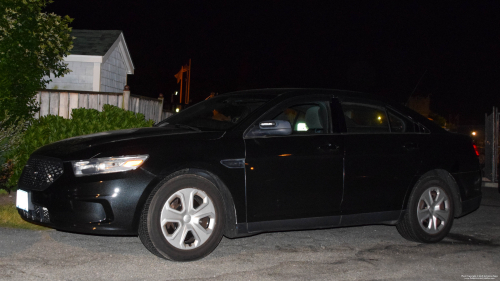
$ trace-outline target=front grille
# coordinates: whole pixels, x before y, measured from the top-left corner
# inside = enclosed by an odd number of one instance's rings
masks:
[[[63,174],[63,164],[59,159],[46,157],[34,156],[29,159],[23,171],[19,181],[19,188],[27,190],[43,190],[50,186],[53,182]]]
[[[19,210],[20,215],[26,219],[38,222],[46,223],[50,223],[50,216],[47,208],[36,205],[33,205],[34,209],[29,211]]]

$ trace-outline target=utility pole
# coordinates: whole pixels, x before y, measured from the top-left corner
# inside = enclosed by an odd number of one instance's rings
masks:
[[[181,68],[179,72],[175,75],[173,76],[177,79],[177,83],[181,82],[180,87],[180,95],[179,102],[181,105],[182,101],[182,96],[183,90],[182,92],[183,84],[183,72],[187,71],[187,69],[183,66],[181,66]]]
[[[189,104],[190,100],[190,87],[191,67],[191,59],[189,59],[189,65],[187,65],[181,66],[181,70],[174,76],[177,78],[177,83],[181,82],[180,83],[180,92],[179,90],[180,95],[179,99],[179,103],[182,104],[183,100],[183,83],[184,77],[183,73],[187,71],[186,87],[184,101],[185,104]]]
[[[420,83],[422,79],[425,75],[428,69],[425,70],[425,71],[418,81],[415,87],[408,98],[408,99],[405,104],[405,106],[408,106],[409,100],[410,102],[411,97],[414,93]]]
[[[179,103],[182,103],[183,85],[182,72],[181,72],[180,87],[180,92],[179,92],[180,94]]]
[[[187,71],[187,88],[185,100],[185,104],[189,104],[190,98],[190,86],[191,68],[191,59],[189,59],[189,65]]]

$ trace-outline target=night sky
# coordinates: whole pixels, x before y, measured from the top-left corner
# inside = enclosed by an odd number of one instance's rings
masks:
[[[466,2],[442,1],[438,4],[377,1],[229,1],[225,3],[212,1],[57,0],[45,10],[74,18],[71,26],[76,29],[123,30],[135,68],[135,73],[127,78],[133,94],[155,97],[162,92],[167,98],[179,88],[174,75],[192,58],[191,95],[194,102],[203,99],[213,92],[225,92],[244,89],[280,87],[307,87],[355,90],[373,93],[405,103],[420,79],[415,95],[431,96],[431,110],[447,118],[449,114],[460,114],[460,124],[480,124],[484,122],[484,114],[491,111],[491,107],[500,105],[500,1],[472,1]]]

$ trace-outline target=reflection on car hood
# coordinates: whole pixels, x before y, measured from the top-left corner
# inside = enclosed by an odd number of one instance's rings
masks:
[[[96,145],[101,143],[108,142],[112,142],[133,139],[155,136],[162,135],[181,134],[194,133],[194,131],[184,129],[170,128],[162,128],[152,127],[150,128],[138,128],[119,130],[103,132],[79,136],[70,138],[56,142],[55,143],[71,142],[72,144],[87,143],[92,143]]]
[[[181,138],[184,135],[189,138],[200,137],[207,139],[213,139],[221,137],[225,132],[199,132],[187,129],[177,128],[172,128],[152,127],[150,128],[139,128],[111,131],[103,132],[79,136],[66,139],[49,144],[38,149],[34,154],[43,155],[61,158],[65,158],[70,154],[86,149],[93,148],[103,145],[109,145],[113,143],[140,139],[144,139],[152,137],[158,137],[176,135]],[[197,135],[204,135],[203,137]]]

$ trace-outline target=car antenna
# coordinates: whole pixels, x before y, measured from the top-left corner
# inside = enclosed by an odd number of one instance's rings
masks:
[[[422,79],[425,75],[428,69],[425,70],[425,71],[418,81],[415,87],[409,96],[407,102],[406,101],[405,106],[407,106],[409,102],[411,97],[414,93],[420,83]]]

